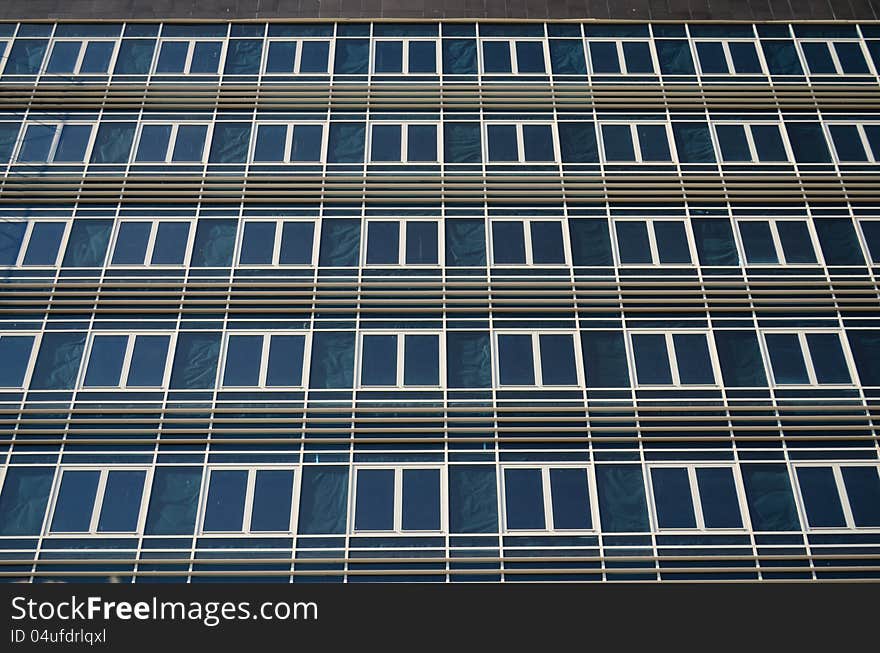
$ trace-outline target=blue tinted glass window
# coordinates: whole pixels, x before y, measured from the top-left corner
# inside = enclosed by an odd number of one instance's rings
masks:
[[[301,493],[298,517],[298,530],[300,534],[344,533],[346,521],[349,471],[347,467],[337,466],[305,466],[302,471]]]
[[[509,73],[512,71],[511,64],[509,43],[505,41],[503,42],[487,41],[483,43],[483,64],[485,73]]]
[[[159,466],[155,471],[150,495],[145,531],[149,535],[192,535],[198,508],[197,504],[202,480],[202,468],[196,467]]]
[[[244,470],[213,470],[210,476],[210,482],[205,509],[204,530],[209,531],[232,532],[242,530],[248,477],[248,472]]]
[[[254,39],[234,39],[229,41],[224,69],[224,73],[228,75],[232,74],[241,75],[258,75],[262,53],[263,41]],[[263,35],[261,27],[258,34]]]
[[[426,335],[406,334],[404,338],[404,385],[439,385],[439,335]]]
[[[223,384],[227,386],[259,386],[260,369],[262,356],[263,336],[257,335],[238,335],[229,337],[227,347]]]
[[[139,162],[144,161],[165,161],[168,149],[168,144],[171,134],[171,125],[144,125],[142,128],[139,144],[136,155],[135,160]]]
[[[562,227],[562,223],[557,221],[532,221],[529,223],[533,260],[534,264],[561,264],[565,262]]]
[[[360,469],[357,473],[357,491],[355,511],[355,530],[394,530],[394,470],[387,469],[375,470]]]
[[[762,40],[761,44],[767,63],[769,71],[771,75],[800,75],[804,73],[793,41],[789,40]]]
[[[641,124],[636,127],[642,161],[671,161],[667,131],[665,126],[659,125],[653,125]]]
[[[652,487],[659,528],[695,528],[697,525],[687,468],[656,468],[651,471]]]
[[[488,157],[490,161],[518,161],[518,151],[516,129],[516,125],[487,125],[488,145]]]
[[[41,222],[33,223],[32,230],[23,260],[23,265],[55,265],[66,224],[62,222]]]
[[[23,384],[27,366],[30,359],[34,341],[34,336],[2,335],[0,339],[0,360],[4,361],[0,369],[0,387],[21,387]]]
[[[293,73],[297,46],[296,42],[270,41],[267,57],[266,73]]]
[[[245,223],[239,260],[242,265],[250,264],[263,265],[272,263],[276,228],[276,221],[250,221]]]
[[[82,41],[59,41],[54,44],[46,66],[46,73],[73,73],[79,54],[80,49],[82,45]]]
[[[860,527],[880,527],[880,476],[876,467],[859,467],[842,467],[841,472],[855,526]]]
[[[146,471],[138,470],[125,471],[119,470],[110,470],[107,475],[106,484],[97,528],[98,532],[133,532],[137,530],[141,503],[146,475]]]
[[[524,160],[528,161],[552,161],[556,159],[553,148],[552,129],[551,125],[523,125]]]
[[[703,74],[728,74],[728,67],[723,46],[721,42],[697,42],[696,47],[697,53],[700,63],[701,70]]]
[[[635,161],[636,159],[631,130],[629,125],[602,125],[602,136],[606,161]]]
[[[806,221],[785,221],[776,221],[776,225],[786,262],[790,264],[813,264],[817,263],[814,247]]]
[[[859,43],[855,42],[836,42],[834,45],[843,73],[848,74],[868,74],[869,70],[867,64],[864,54]]]
[[[36,75],[39,71],[47,48],[48,40],[42,39],[27,39],[17,38],[14,43],[9,53],[4,70],[4,74],[23,75]]]
[[[150,264],[157,265],[178,265],[183,264],[189,239],[190,223],[184,222],[163,221],[158,224],[153,252]]]
[[[304,354],[305,335],[271,335],[266,381],[266,386],[298,386],[302,384],[302,373]]]
[[[544,385],[576,385],[578,381],[574,356],[574,344],[572,335],[562,334],[541,334],[539,338],[542,379]]]
[[[743,125],[716,125],[716,131],[723,161],[751,161],[752,157]]]
[[[443,39],[442,45],[443,71],[446,74],[468,74],[473,75],[477,73],[477,56],[476,41],[472,39]]]
[[[98,336],[94,338],[84,381],[84,386],[118,386],[120,382],[120,377],[129,337],[125,335],[117,336]]]
[[[858,128],[854,125],[830,125],[829,130],[838,158],[842,161],[867,161],[868,159]]]
[[[178,337],[174,357],[171,380],[171,388],[213,388],[215,384],[216,369],[220,345],[220,333],[205,333],[183,332]]]
[[[65,249],[65,253],[62,263],[62,267],[99,267],[103,265],[108,247],[113,224],[113,219],[88,219],[84,218],[74,220]]]
[[[535,385],[534,365],[532,347],[532,339],[530,335],[498,335],[499,361],[499,371],[500,383],[504,385]]]
[[[48,161],[51,149],[57,130],[57,126],[53,124],[44,125],[38,124],[30,124],[26,129],[18,155],[18,161],[25,162],[44,162]]]
[[[686,163],[708,163],[715,162],[715,153],[708,127],[705,123],[679,123],[673,123],[673,133],[677,154],[680,161]]]
[[[741,74],[760,74],[762,71],[755,44],[750,42],[729,42],[729,48],[735,72]]]
[[[51,532],[89,532],[91,520],[96,497],[100,473],[96,471],[65,471],[62,477],[61,484],[56,501],[51,527]]]
[[[23,241],[27,225],[27,222],[21,221],[16,222],[8,221],[0,221],[0,266],[12,266],[17,262],[21,245]]]
[[[788,156],[785,150],[780,131],[778,125],[751,125],[752,136],[759,161],[788,161]]]
[[[313,222],[301,222],[287,221],[282,224],[281,245],[279,259],[279,263],[283,265],[294,265],[311,264],[313,259],[314,239],[314,232],[315,226]]]
[[[636,372],[639,383],[644,384],[672,384],[672,377],[667,348],[666,339],[663,334],[636,334],[632,336],[633,352],[636,368]]]
[[[153,223],[143,222],[122,222],[119,227],[115,246],[111,262],[120,265],[142,265],[145,259],[149,239]]]
[[[328,72],[329,46],[329,41],[303,41],[301,45],[301,50],[300,73],[324,73]]]
[[[436,222],[422,221],[407,221],[406,226],[406,264],[438,264],[438,226]]]
[[[685,384],[714,384],[715,380],[706,336],[702,334],[673,334],[673,342],[680,383]]]
[[[809,380],[805,363],[799,339],[796,334],[767,334],[766,341],[776,384],[808,384]]]
[[[661,72],[666,75],[693,75],[695,72],[688,41],[684,40],[660,40],[656,42],[658,58],[660,65]]]
[[[399,73],[403,72],[403,43],[400,41],[380,41],[375,43],[375,73]]]
[[[644,41],[627,41],[623,43],[623,53],[626,66],[627,72],[631,74],[637,74],[644,73],[653,74],[655,71],[653,61],[651,55],[649,43]]]
[[[434,42],[426,41],[414,41],[409,43],[408,64],[408,69],[410,73],[436,73],[436,46]]]
[[[89,42],[86,48],[80,68],[80,73],[87,74],[102,74],[107,72],[114,47],[114,43],[103,41],[96,41],[94,42]]]
[[[323,127],[320,125],[297,125],[294,129],[292,140],[290,160],[294,162],[309,161],[319,161],[321,158],[321,151],[323,136]]]
[[[829,44],[822,42],[802,42],[801,46],[811,73],[814,74],[836,74],[836,69],[829,48]]]
[[[506,469],[504,478],[505,484],[506,524],[509,530],[540,530],[546,528],[544,505],[544,497],[542,475],[541,469]]]
[[[172,157],[173,161],[191,162],[202,161],[203,157],[205,140],[207,132],[207,125],[181,125],[178,129]]]
[[[696,473],[700,500],[704,523],[706,528],[740,528],[743,526],[737,491],[734,480],[732,468],[697,468]]]
[[[818,383],[850,383],[851,379],[839,336],[835,333],[811,333],[806,335],[807,344],[816,377]]]
[[[289,531],[290,525],[294,474],[294,470],[257,470],[255,479],[250,528],[251,531]]]
[[[543,44],[541,42],[527,41],[517,41],[515,46],[516,52],[518,73],[544,73],[545,69]]]
[[[397,385],[397,335],[364,335],[363,340],[361,379],[362,385]]]
[[[254,153],[254,161],[284,161],[284,156],[287,126],[285,125],[260,125],[257,131],[257,135]]]
[[[819,123],[798,122],[798,123],[786,122],[786,129],[795,159],[799,163],[823,163],[831,160],[823,131]]]
[[[855,231],[852,221],[847,218],[815,218],[813,222],[818,236],[826,264],[831,265],[864,265],[864,258]]]
[[[523,229],[523,223],[515,221],[493,221],[492,226],[492,240],[494,260],[494,264],[525,264],[525,245]]]
[[[374,125],[372,129],[371,156],[371,161],[401,161],[401,125]]]
[[[641,221],[617,221],[615,225],[621,264],[652,264],[652,258],[646,223]]]
[[[135,340],[129,369],[127,385],[137,387],[153,387],[163,385],[170,337],[161,335],[138,335]]]
[[[440,530],[440,470],[434,469],[407,469],[402,471],[403,477],[403,485],[402,526],[403,530]]]
[[[136,127],[135,123],[104,123],[99,125],[92,150],[91,163],[123,163],[129,160]]]
[[[399,261],[399,247],[400,225],[399,221],[372,221],[368,223],[367,254],[367,264],[389,264],[396,265]]]
[[[15,466],[7,468],[0,495],[0,535],[37,535],[41,530],[55,471],[54,467],[28,467]]]
[[[654,221],[653,226],[660,264],[672,264],[691,263],[691,258],[684,221]]]
[[[595,41],[589,43],[589,50],[593,73],[603,73],[612,74],[621,72],[616,43],[610,42]]]
[[[592,524],[587,473],[586,469],[564,468],[550,469],[550,478],[553,520],[553,528],[558,529],[592,529]]]
[[[86,334],[81,332],[62,332],[60,333],[47,333],[43,335],[30,384],[31,389],[68,389],[73,388],[76,382],[86,338]]]
[[[125,39],[121,42],[114,69],[114,74],[145,75],[149,73],[149,69],[152,62],[156,40],[134,39]]]
[[[744,221],[739,223],[740,232],[747,261],[751,264],[774,264],[779,263],[769,223],[765,221]]]
[[[828,467],[799,467],[797,471],[798,482],[800,486],[808,521],[811,527],[846,527],[846,522],[832,468]]]
[[[596,470],[597,491],[602,529],[608,532],[643,532],[649,530],[649,523],[645,499],[644,480],[640,467],[632,465],[597,465]]]
[[[190,66],[190,73],[216,73],[219,67],[221,50],[221,43],[217,42],[196,42],[193,49],[192,60]]]
[[[861,221],[862,231],[866,241],[872,261],[876,263],[880,261],[880,221]]]
[[[579,40],[550,39],[549,43],[551,67],[554,74],[559,75],[586,75],[586,67],[582,42]]]
[[[409,125],[407,139],[407,160],[412,162],[419,161],[437,161],[437,127],[434,125]]]
[[[184,41],[170,41],[162,43],[156,67],[156,73],[182,73],[186,64],[186,60],[189,48],[189,43]]]

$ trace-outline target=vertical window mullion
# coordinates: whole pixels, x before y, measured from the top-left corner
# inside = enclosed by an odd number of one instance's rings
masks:
[[[180,125],[177,123],[173,123],[171,126],[171,133],[170,131],[165,157],[165,162],[167,163],[171,162],[176,141],[178,130]]]
[[[532,333],[532,346],[533,366],[535,378],[535,384],[538,388],[543,386],[543,375],[540,354],[540,335],[537,333]]]
[[[251,531],[251,520],[253,508],[255,485],[255,481],[257,470],[255,467],[248,469],[248,477],[246,485],[243,516],[242,521],[242,532],[248,535]]]
[[[670,371],[672,378],[672,384],[675,386],[680,386],[681,384],[677,362],[677,358],[674,346],[673,334],[667,331],[664,335],[666,343],[667,355],[670,366]]]
[[[404,354],[405,334],[397,334],[396,341],[397,350],[396,373],[395,385],[398,387],[404,387]]]
[[[402,266],[406,265],[406,230],[408,221],[404,220],[400,220],[398,223],[398,252],[397,265]]]
[[[394,513],[393,522],[393,527],[395,533],[403,533],[402,517],[403,507],[402,509],[403,497],[403,468],[397,466],[394,470],[394,490],[393,509]]]
[[[744,131],[747,142],[749,148],[751,160],[752,163],[756,163],[760,162],[759,159],[752,131],[752,124],[744,124]]]
[[[863,147],[867,155],[870,162],[877,162],[877,157],[873,151],[867,138],[864,128],[864,124],[857,124],[856,128]]]
[[[834,478],[845,519],[848,528],[853,529],[856,527],[844,481],[843,482],[842,472],[840,464],[834,464],[832,468]]]
[[[188,44],[187,55],[184,66],[183,74],[190,74],[195,45],[195,41],[189,39]]]
[[[291,123],[286,125],[285,134],[285,139],[283,159],[283,163],[290,163],[292,156],[292,143],[294,131],[296,128],[295,124]]]
[[[523,231],[525,255],[525,265],[529,266],[534,265],[534,259],[532,250],[531,227],[532,220],[522,220],[521,223]]]
[[[768,222],[774,247],[776,251],[778,261],[783,264],[787,264],[787,261],[778,231],[776,219],[770,219]]]
[[[688,476],[695,516],[696,529],[700,530],[706,530],[705,521],[703,514],[702,506],[695,466],[691,465],[687,466]]]
[[[631,134],[631,140],[633,144],[633,149],[635,161],[639,163],[644,163],[641,151],[640,142],[638,136],[638,131],[636,123],[631,123],[627,125],[629,127]]]
[[[47,163],[53,163],[61,137],[61,133],[63,128],[66,123],[55,123],[55,131],[49,151],[47,154]]]
[[[659,251],[654,230],[654,222],[651,218],[646,221],[646,229],[649,242],[649,247],[653,266],[654,265],[660,265]]]
[[[259,376],[258,378],[259,388],[266,388],[266,380],[268,368],[268,364],[271,336],[270,334],[264,334],[262,337],[262,341],[261,358]]]
[[[624,54],[623,45],[623,41],[619,40],[614,41],[614,42],[617,53],[618,59],[619,68],[624,75],[629,73],[628,69],[626,65],[626,60]]]
[[[35,223],[35,220],[27,220],[26,223],[25,231],[16,261],[16,267],[21,267],[27,251],[29,247]],[[56,257],[56,264],[57,262],[57,255]]]
[[[90,521],[88,534],[92,535],[96,533],[103,503],[109,469],[104,469],[100,471],[95,500]]]
[[[550,476],[550,471],[549,467],[544,466],[541,468],[542,476],[543,502],[545,523],[544,530],[551,532],[555,530],[553,515]]]
[[[806,368],[808,376],[809,384],[812,386],[818,385],[818,383],[808,345],[807,346],[806,333],[804,332],[798,332],[798,338]]]
[[[74,75],[80,74],[82,64],[85,54],[87,48],[90,42],[91,41],[86,40],[82,40],[80,46],[79,51],[77,57],[77,59],[74,65],[73,72]]]
[[[118,387],[123,388],[127,386],[127,381],[130,369],[135,343],[137,336],[134,334],[129,334],[126,346],[126,350],[124,354],[122,366],[118,383]]]
[[[272,266],[278,266],[280,262],[281,241],[282,237],[284,220],[275,220],[275,236],[273,244],[273,252],[271,262]]]
[[[724,54],[725,60],[727,66],[728,74],[736,74],[735,68],[730,50],[729,41],[725,40],[721,41],[723,53]]]
[[[146,248],[142,265],[149,265],[152,260],[152,258],[155,247],[159,223],[158,219],[152,220]],[[118,231],[121,221],[117,221],[117,238],[118,236]],[[108,252],[108,257],[112,255],[112,251],[115,251],[115,245],[113,250]]]
[[[516,125],[516,130],[518,161],[520,163],[526,163],[524,145],[523,124],[518,122]]]

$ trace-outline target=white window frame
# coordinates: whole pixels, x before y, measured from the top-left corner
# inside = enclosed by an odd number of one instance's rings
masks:
[[[654,40],[650,37],[588,37],[585,41],[585,53],[589,74],[593,76],[658,76],[660,72],[659,60]],[[596,72],[593,67],[590,44],[594,42],[614,43],[616,47],[620,73]],[[623,46],[624,42],[634,42],[647,43],[652,63],[653,72],[630,72],[627,66]]]
[[[611,226],[611,237],[614,251],[615,265],[622,266],[655,267],[666,268],[670,267],[687,268],[693,268],[698,258],[690,221],[685,218],[613,218]],[[685,234],[691,261],[687,263],[661,263],[654,227],[654,222],[683,222]],[[622,263],[616,225],[623,222],[642,222],[646,223],[651,259],[651,263]]]
[[[498,477],[499,489],[499,514],[502,533],[513,535],[545,535],[549,533],[562,534],[594,534],[600,530],[600,518],[595,476],[595,465],[579,463],[525,462],[505,463],[500,464]],[[586,471],[589,500],[592,529],[558,529],[554,527],[550,473],[550,469],[577,469]],[[545,529],[509,529],[507,523],[506,469],[540,469],[542,476],[542,481]]]
[[[712,332],[706,329],[627,329],[625,341],[628,362],[631,372],[632,387],[658,389],[702,389],[707,388],[716,389],[723,385],[718,381],[722,379],[719,359]],[[711,384],[685,384],[681,382],[674,342],[674,335],[702,335],[706,338],[711,366],[715,382]],[[632,338],[637,335],[661,335],[665,337],[667,354],[672,381],[670,384],[647,384],[639,382],[637,372],[635,350]]]
[[[440,219],[412,218],[383,218],[378,217],[366,219],[365,224],[364,235],[362,239],[361,254],[361,266],[371,268],[435,268],[443,266],[444,237],[444,221]],[[407,223],[425,223],[433,223],[437,225],[437,263],[406,263]],[[367,256],[369,245],[369,225],[375,222],[398,222],[398,256],[397,263],[367,263]]]
[[[411,75],[422,76],[432,76],[441,74],[441,67],[440,54],[441,46],[439,38],[423,37],[378,37],[371,40],[371,57],[370,70],[371,74],[383,76],[389,75],[398,76],[407,76]],[[427,72],[413,73],[409,71],[409,44],[412,42],[429,42],[434,43],[435,47],[434,51],[435,55],[435,70],[433,73]],[[402,71],[397,73],[393,72],[377,72],[375,69],[377,59],[376,52],[376,44],[381,42],[402,42]]]
[[[251,536],[264,537],[268,535],[276,536],[291,535],[296,534],[298,519],[300,492],[302,477],[302,466],[297,464],[259,465],[214,464],[207,467],[203,475],[198,512],[197,525],[198,537],[216,537],[223,538],[232,536],[236,537]],[[250,528],[252,519],[256,478],[256,474],[261,471],[293,471],[293,477],[289,529],[285,531],[255,531]],[[242,531],[206,531],[204,523],[207,512],[211,476],[214,471],[248,471],[242,524]]]
[[[807,532],[821,532],[858,531],[865,532],[878,531],[878,526],[856,526],[848,495],[841,471],[841,467],[867,467],[872,468],[880,475],[880,469],[874,461],[849,461],[843,462],[821,461],[814,461],[792,464],[792,473],[795,489],[795,495],[804,528]],[[846,526],[814,526],[810,525],[806,504],[803,495],[798,474],[799,468],[820,467],[831,468],[838,493],[838,498],[840,502],[846,523]]]
[[[25,372],[20,386],[0,386],[4,391],[9,390],[13,391],[28,389],[41,344],[42,332],[31,330],[13,331],[15,330],[4,330],[0,332],[0,340],[5,337],[10,336],[31,336],[34,338],[28,360],[25,367]],[[2,483],[0,483],[0,488],[2,488]]]
[[[487,246],[489,251],[490,267],[507,268],[537,267],[544,268],[556,268],[569,267],[572,259],[569,231],[566,220],[562,218],[491,218],[488,222]],[[535,263],[532,244],[531,227],[531,222],[557,222],[561,224],[564,260],[562,263]],[[495,263],[493,226],[494,222],[518,222],[522,224],[524,237],[525,257],[525,263]]]
[[[880,123],[858,123],[839,121],[822,122],[823,131],[830,147],[829,148],[835,163],[845,165],[866,165],[878,163],[877,153],[874,152],[867,137],[865,130],[865,125],[880,127]],[[855,127],[858,134],[866,155],[866,161],[862,161],[844,160],[840,158],[831,132],[831,128],[837,126],[844,126]]]
[[[758,268],[765,267],[773,268],[781,266],[806,267],[824,266],[824,260],[817,236],[812,221],[806,218],[779,218],[767,217],[758,219],[740,218],[734,218],[735,228],[734,239],[739,251],[740,259],[745,266]],[[789,263],[786,258],[777,226],[777,222],[805,222],[816,259],[816,263]],[[778,259],[778,263],[755,263],[748,260],[746,253],[745,242],[740,232],[740,224],[750,222],[768,222],[774,248]]]
[[[348,518],[348,533],[352,535],[388,535],[411,536],[423,534],[438,535],[448,533],[448,486],[447,471],[443,464],[397,463],[386,464],[382,463],[361,463],[352,466],[350,484]],[[392,530],[359,530],[355,529],[356,519],[358,474],[359,470],[394,470],[394,526]],[[440,482],[440,530],[406,530],[402,529],[403,503],[403,472],[410,470],[438,470]]]
[[[411,329],[395,331],[380,329],[366,329],[358,332],[356,344],[356,368],[355,372],[356,388],[368,390],[395,389],[437,389],[446,387],[446,339],[443,331],[434,329]],[[436,336],[438,340],[438,371],[438,385],[406,385],[404,382],[405,336],[414,335]],[[396,336],[397,340],[396,381],[395,385],[364,385],[362,381],[363,359],[364,346],[363,341],[366,336]]]
[[[265,390],[300,389],[308,387],[309,369],[309,362],[311,358],[312,332],[291,330],[286,331],[228,330],[223,335],[218,365],[217,377],[215,387],[221,390],[246,390],[250,391]],[[268,365],[271,342],[271,337],[276,335],[281,336],[301,336],[305,337],[303,355],[303,361],[300,384],[289,386],[267,385]],[[235,336],[259,336],[263,337],[261,352],[259,379],[258,385],[252,386],[227,385],[223,382],[226,370],[229,339]]]
[[[765,362],[767,377],[774,388],[851,388],[859,385],[855,363],[844,332],[840,329],[805,328],[764,328],[759,330],[759,342]],[[846,383],[818,383],[812,359],[805,336],[814,334],[834,334],[838,336],[846,365],[850,376],[850,381]],[[797,334],[808,377],[808,384],[777,383],[770,356],[769,347],[766,341],[766,336],[775,334],[786,335]]]
[[[559,165],[561,158],[558,130],[555,122],[541,120],[529,121],[499,121],[494,120],[482,122],[481,134],[485,165],[490,166],[513,165]],[[514,126],[516,130],[517,148],[517,161],[498,161],[489,159],[489,145],[488,130],[490,126]],[[523,126],[550,126],[551,140],[554,156],[554,160],[526,161],[525,156],[525,146],[523,132]]]
[[[73,120],[69,121],[46,121],[26,120],[20,129],[11,166],[23,166],[30,167],[48,165],[68,166],[87,165],[90,160],[97,131],[95,122]],[[91,128],[82,161],[54,161],[60,141],[62,130],[67,126],[87,126]],[[50,126],[55,126],[55,132],[49,150],[46,161],[20,161],[19,157],[24,146],[28,129],[32,126]]]
[[[628,165],[635,164],[658,165],[675,165],[678,160],[671,123],[667,121],[645,121],[633,122],[625,121],[603,120],[598,123],[598,140],[600,155],[600,162],[605,165]],[[611,161],[606,158],[603,126],[628,126],[630,129],[635,158],[635,161]],[[668,147],[670,154],[670,160],[644,160],[642,156],[638,130],[641,125],[665,127]]]
[[[254,135],[251,139],[248,163],[263,166],[292,164],[297,165],[317,165],[326,163],[327,159],[328,137],[328,123],[319,121],[302,121],[294,123],[279,121],[257,121],[254,126]],[[297,126],[318,126],[322,128],[320,153],[318,160],[304,161],[291,161],[293,134]],[[279,161],[256,160],[257,132],[261,126],[286,126],[283,160]]]
[[[62,38],[53,38],[50,48],[44,58],[41,75],[52,78],[83,74],[88,75],[103,75],[110,76],[114,68],[120,46],[121,40],[117,38],[113,38],[67,37]],[[50,60],[56,44],[66,42],[80,42],[80,49],[72,72],[59,73],[53,72],[47,72],[46,69]],[[82,73],[81,68],[88,45],[94,42],[99,42],[112,43],[113,47],[109,61],[107,71],[100,73]]]
[[[215,122],[205,121],[187,121],[177,122],[161,121],[151,122],[139,122],[136,131],[135,144],[131,152],[131,164],[137,166],[161,165],[192,166],[205,164],[211,148]],[[205,139],[200,159],[195,161],[173,161],[173,155],[179,131],[182,126],[202,126],[206,127]],[[143,129],[148,126],[170,126],[171,130],[164,159],[155,161],[151,160],[138,161],[137,156],[143,134]]]
[[[163,37],[158,40],[154,53],[154,58],[150,68],[152,75],[156,75],[160,78],[175,75],[193,75],[197,77],[223,76],[228,45],[228,37],[222,37],[199,37],[195,38],[183,37]],[[205,43],[212,42],[221,44],[217,71],[212,73],[190,73],[196,43]],[[175,72],[156,72],[163,44],[172,42],[188,42],[188,48],[183,71]]]
[[[26,220],[27,226],[19,250],[18,256],[14,267],[28,269],[42,269],[55,267],[59,266],[66,250],[72,227],[73,219],[58,218],[60,219],[38,220]],[[24,260],[28,248],[33,234],[34,226],[39,223],[64,223],[64,228],[54,263],[46,265],[25,265]]]
[[[518,75],[530,77],[548,76],[552,74],[552,68],[549,53],[548,41],[546,37],[481,37],[477,39],[479,45],[477,54],[480,73],[483,75]],[[520,73],[516,49],[516,42],[532,42],[541,43],[543,52],[544,62],[544,72],[536,73]],[[487,42],[507,42],[510,54],[511,72],[487,72],[485,68],[483,44]]]
[[[836,75],[848,77],[876,76],[872,58],[867,50],[863,40],[858,38],[835,37],[833,38],[802,38],[796,39],[799,52],[803,59],[804,69],[809,76],[821,76]],[[844,73],[835,45],[840,42],[849,42],[858,45],[866,62],[867,68],[867,72],[863,73]],[[835,73],[815,73],[810,68],[808,60],[803,48],[803,43],[823,43],[827,45],[835,69]]]
[[[274,77],[298,75],[332,75],[335,53],[335,47],[336,39],[332,37],[270,37],[265,40],[266,46],[262,55],[261,66],[262,75],[268,76],[270,79]],[[327,68],[326,72],[301,72],[302,44],[309,41],[318,42],[328,42],[328,55]],[[290,72],[271,72],[267,71],[269,51],[271,44],[276,42],[289,43],[296,42],[296,49],[294,59],[294,69]]]
[[[665,462],[663,463],[648,463],[647,468],[646,481],[650,515],[655,532],[664,533],[678,532],[683,533],[703,532],[708,533],[740,533],[752,531],[747,500],[739,466],[735,464],[691,462]],[[741,528],[708,528],[705,524],[705,520],[696,472],[697,468],[729,468],[732,472],[742,524]],[[683,469],[687,470],[696,527],[690,528],[677,527],[673,528],[660,528],[658,511],[654,493],[652,473],[654,469]]]
[[[167,388],[169,384],[173,359],[177,341],[178,332],[174,331],[109,331],[94,331],[89,333],[85,350],[78,376],[77,388],[90,391],[106,389],[121,390],[130,390],[143,392]],[[169,341],[161,384],[156,386],[129,386],[127,382],[130,371],[134,348],[137,336],[169,336]],[[85,385],[86,376],[93,349],[95,338],[103,336],[124,336],[128,337],[118,384],[107,386]]]
[[[390,165],[401,164],[424,165],[439,165],[442,161],[442,135],[443,127],[442,123],[427,121],[407,121],[403,122],[389,121],[371,121],[367,132],[366,157],[368,165]],[[373,129],[377,126],[396,126],[400,128],[401,144],[400,161],[377,161],[372,159]],[[408,161],[408,154],[409,126],[435,126],[436,138],[436,159],[429,161]]]
[[[777,121],[750,121],[746,122],[740,121],[719,120],[711,122],[711,135],[717,154],[718,162],[722,165],[758,165],[769,166],[792,165],[796,163],[784,124]],[[786,157],[786,161],[761,161],[758,157],[757,149],[752,131],[752,126],[764,126],[773,125],[778,128]],[[718,126],[739,126],[743,127],[751,159],[747,161],[729,161],[724,159],[718,135],[716,130]]]
[[[767,65],[761,45],[759,40],[752,38],[722,38],[700,37],[693,40],[694,46],[693,45],[695,64],[699,75],[706,76],[720,76],[720,75],[740,77],[768,76],[768,70]],[[725,73],[708,73],[702,70],[702,65],[697,48],[698,43],[717,43],[720,42],[722,47],[728,71]],[[732,54],[730,50],[730,43],[738,43],[751,43],[755,48],[757,53],[757,57],[761,71],[752,73],[740,73],[736,72]]]
[[[91,465],[61,465],[55,475],[49,505],[50,509],[46,517],[44,532],[44,537],[59,537],[84,536],[100,538],[115,538],[125,535],[130,536],[143,534],[147,516],[155,467],[139,465],[133,466],[124,466],[102,467]],[[109,531],[101,532],[97,530],[105,496],[108,476],[111,471],[145,471],[144,486],[142,492],[137,523],[136,531]],[[99,480],[90,520],[90,526],[88,531],[52,531],[52,524],[60,493],[63,476],[68,471],[99,472]]]
[[[548,330],[528,331],[502,328],[492,332],[492,343],[494,348],[493,365],[493,373],[494,387],[500,389],[515,389],[519,388],[532,389],[540,388],[564,390],[575,390],[585,388],[585,376],[582,360],[579,335],[576,330]],[[568,385],[557,385],[543,384],[543,367],[541,363],[540,337],[545,335],[563,335],[572,337],[572,353],[574,358],[577,380],[576,384]],[[501,361],[499,337],[508,335],[531,336],[531,341],[534,377],[535,383],[531,385],[514,385],[501,383]]]
[[[270,269],[274,268],[285,269],[291,268],[296,269],[304,269],[316,267],[321,233],[321,220],[317,218],[286,217],[282,218],[268,217],[264,218],[256,217],[249,217],[241,220],[238,229],[234,251],[235,268],[245,268]],[[275,221],[275,232],[273,244],[272,262],[267,264],[245,264],[240,262],[241,254],[244,246],[245,226],[249,223],[260,223],[262,222],[270,223]],[[280,263],[280,255],[282,243],[283,225],[290,222],[309,223],[313,224],[313,232],[311,254],[311,261],[307,263]]]
[[[115,269],[128,268],[174,268],[188,265],[191,258],[197,225],[196,219],[181,217],[133,218],[118,218],[114,226],[106,261],[106,267]],[[183,260],[179,263],[151,263],[155,248],[159,224],[171,222],[190,224]],[[144,262],[140,264],[122,263],[112,263],[113,257],[118,243],[118,239],[123,223],[134,223],[132,222],[150,223],[151,227],[146,248]]]

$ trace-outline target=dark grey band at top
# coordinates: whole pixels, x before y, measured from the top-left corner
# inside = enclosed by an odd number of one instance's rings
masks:
[[[767,0],[744,0],[720,3],[712,0],[529,0],[520,3],[509,0],[470,0],[466,3],[456,0],[382,0],[367,4],[357,0],[201,0],[179,0],[158,4],[150,0],[42,0],[6,0],[0,4],[0,19],[5,20],[172,20],[312,19],[317,18],[340,19],[577,19],[614,20],[742,20],[746,21],[797,20],[875,20],[880,18],[880,0],[814,0],[810,2]]]

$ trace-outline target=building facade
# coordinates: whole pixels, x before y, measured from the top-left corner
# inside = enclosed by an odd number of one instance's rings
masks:
[[[875,421],[880,380],[880,196],[880,23],[866,22],[323,21],[119,22],[11,22],[0,24],[0,515],[1,578],[6,581],[89,580],[108,582],[620,581],[876,579],[880,570],[880,462]]]

